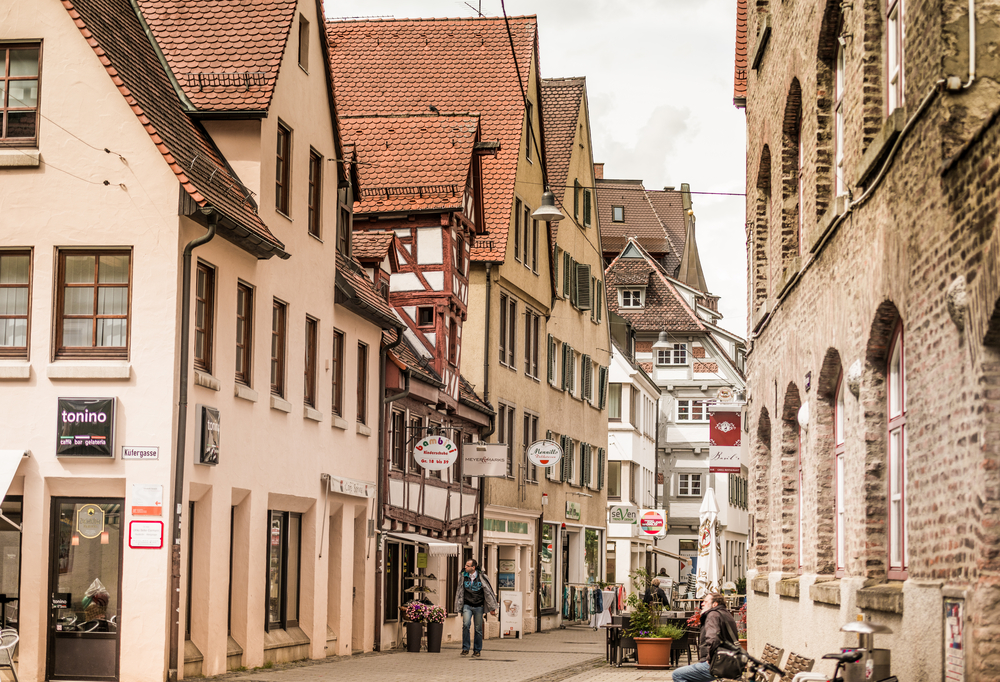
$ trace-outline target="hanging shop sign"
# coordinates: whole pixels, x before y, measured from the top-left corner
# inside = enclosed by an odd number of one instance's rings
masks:
[[[113,444],[116,398],[57,398],[57,456],[70,456],[114,458]]]
[[[640,511],[639,520],[639,531],[641,536],[652,537],[661,537],[665,536],[667,527],[667,514],[666,510],[644,509]]]
[[[572,520],[580,520],[582,508],[580,503],[567,501],[566,503],[565,518]]]
[[[198,452],[199,456],[198,464],[213,466],[219,464],[221,433],[221,418],[219,409],[202,405],[197,405],[200,427],[199,431],[200,439]]]
[[[557,442],[550,440],[539,440],[531,444],[527,449],[527,456],[530,462],[536,466],[543,467],[550,467],[558,463],[561,459],[563,455],[562,449]]]
[[[609,520],[612,523],[633,524],[638,524],[638,508],[631,505],[612,505],[609,510]]]
[[[423,468],[429,470],[441,470],[446,469],[453,465],[458,455],[458,449],[453,441],[442,436],[428,436],[416,442],[413,452],[413,458]]]
[[[463,476],[478,477],[507,477],[508,445],[501,444],[473,443],[475,444],[463,444],[462,455],[463,459],[462,472]]]
[[[78,509],[77,514],[77,533],[84,538],[91,539],[96,538],[101,535],[105,528],[105,512],[99,505],[93,504],[85,504]]]
[[[709,455],[710,473],[740,473],[741,427],[741,414],[737,411],[710,411],[710,436]]]

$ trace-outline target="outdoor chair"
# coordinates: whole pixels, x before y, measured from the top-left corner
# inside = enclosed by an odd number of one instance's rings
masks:
[[[11,629],[5,629],[0,632],[0,669],[9,668],[13,675],[15,682],[19,682],[13,656],[14,649],[18,643],[19,638],[18,631]],[[6,657],[6,661],[2,660]]]
[[[801,672],[811,672],[815,661],[814,659],[806,658],[790,651],[788,658],[783,668],[786,674],[782,679],[782,682],[792,682],[795,675]]]
[[[764,647],[763,651],[760,657],[763,662],[779,667],[784,650],[768,643]],[[776,673],[770,672],[758,672],[756,679],[760,682],[772,682]]]

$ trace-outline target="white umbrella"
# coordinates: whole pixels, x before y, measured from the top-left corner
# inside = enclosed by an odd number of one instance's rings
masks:
[[[700,517],[697,586],[696,597],[703,598],[707,592],[720,592],[722,578],[721,561],[721,554],[718,533],[718,519],[719,508],[712,488],[708,488],[699,512]]]

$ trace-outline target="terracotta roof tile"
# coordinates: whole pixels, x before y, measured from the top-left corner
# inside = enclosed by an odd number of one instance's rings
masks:
[[[391,247],[396,238],[392,231],[363,231],[355,230],[352,234],[352,252],[355,258],[362,260],[371,258],[381,260],[391,253]]]
[[[366,116],[428,112],[433,105],[440,113],[479,113],[484,141],[499,141],[501,147],[495,158],[487,158],[482,165],[485,237],[478,239],[471,253],[474,260],[500,261],[504,260],[524,114],[524,108],[503,18],[474,18],[470,19],[422,19],[329,21],[327,27],[338,111],[341,116]],[[527,79],[532,55],[537,46],[537,28],[535,16],[509,18],[510,26],[522,76]]]
[[[392,307],[388,303],[377,291],[372,280],[368,278],[361,265],[355,260],[346,258],[339,250],[336,255],[336,272],[337,284],[351,297],[351,306],[362,308],[370,318],[377,320],[383,329],[403,326]]]
[[[747,0],[737,0],[737,17],[734,73],[734,104],[738,107],[745,108],[745,104],[747,88],[747,73],[749,65],[748,56],[748,31]]]
[[[634,237],[649,251],[659,258],[663,258],[668,271],[672,273],[679,263],[681,251],[683,247],[684,221],[680,205],[680,192],[662,192],[658,194],[677,194],[676,204],[668,197],[658,197],[655,205],[640,181],[598,179],[596,186],[598,214],[603,250],[609,254],[617,254],[623,250],[629,237]],[[615,223],[612,219],[614,206],[624,207],[624,221]],[[680,220],[680,242],[674,242],[670,233],[676,231],[675,223]],[[657,205],[664,211],[662,220]]]
[[[542,79],[542,110],[545,128],[545,147],[548,177],[550,187],[559,197],[565,193],[559,190],[566,187],[581,104],[586,83],[585,77]]]
[[[461,208],[472,161],[473,147],[478,135],[479,116],[457,115],[421,115],[413,116],[342,117],[340,121],[343,140],[355,150],[360,187],[360,200],[355,202],[355,213],[362,214],[379,212]]]
[[[203,129],[184,112],[179,99],[128,0],[63,0],[64,6],[158,149],[184,189],[199,206],[211,204],[235,224],[235,229],[224,223],[220,223],[220,235],[261,258],[277,255],[287,258],[283,245],[269,230],[258,215],[250,194],[228,168]]]
[[[137,0],[147,22],[180,86],[193,105],[200,110],[268,110],[297,5],[295,0]]]
[[[475,390],[471,383],[466,380],[464,376],[460,376],[459,391],[459,400],[487,414],[495,414],[495,410],[479,396],[475,392]]]

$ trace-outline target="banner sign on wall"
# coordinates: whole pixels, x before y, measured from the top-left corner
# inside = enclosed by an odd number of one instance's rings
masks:
[[[473,443],[475,444],[464,444],[462,452],[463,459],[462,472],[463,476],[480,477],[507,477],[508,446],[504,444]]]
[[[632,524],[634,525],[638,523],[638,508],[630,505],[611,505],[609,512],[609,521],[612,523]]]
[[[58,398],[57,409],[57,456],[73,456],[114,458],[113,444],[116,398]]]
[[[740,473],[741,427],[741,414],[737,411],[711,411],[710,416],[710,436],[709,455],[710,473]]]
[[[580,520],[581,518],[582,508],[580,503],[567,501],[566,504],[565,517],[570,520]]]
[[[647,537],[665,537],[667,528],[667,514],[666,510],[649,509],[642,509],[639,515],[639,530],[640,536]]]
[[[217,465],[219,461],[221,436],[221,418],[219,409],[199,404],[198,409],[200,420],[200,429],[199,464],[208,465]]]
[[[414,446],[413,455],[414,460],[423,468],[429,470],[442,470],[451,467],[457,458],[459,450],[453,441],[442,436],[428,436],[419,440]]]
[[[527,449],[526,453],[530,462],[536,466],[543,467],[550,467],[558,463],[561,459],[563,454],[560,445],[554,441],[548,440],[539,440],[531,444]]]

